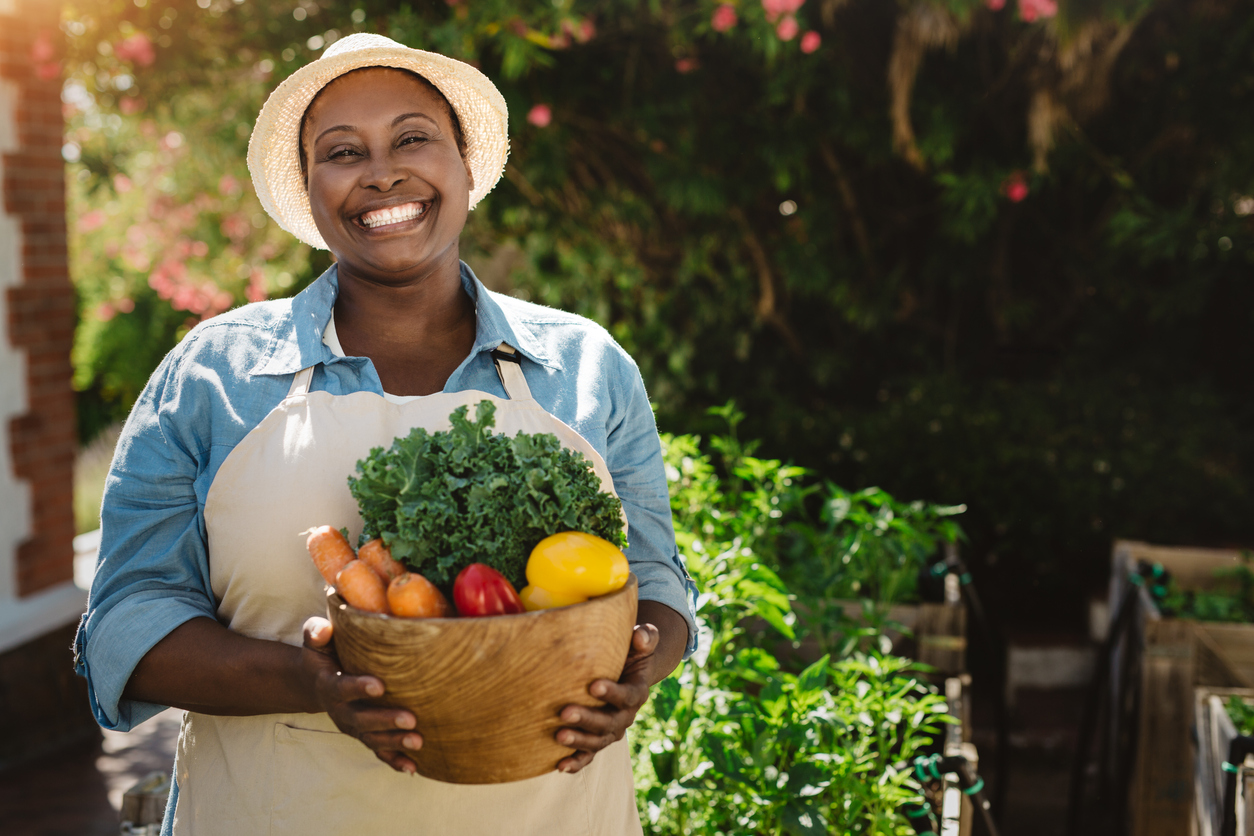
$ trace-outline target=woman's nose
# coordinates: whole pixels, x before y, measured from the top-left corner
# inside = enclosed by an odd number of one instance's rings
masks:
[[[391,154],[383,153],[371,155],[368,165],[364,169],[361,185],[368,188],[374,188],[380,191],[387,192],[407,179],[408,175]]]

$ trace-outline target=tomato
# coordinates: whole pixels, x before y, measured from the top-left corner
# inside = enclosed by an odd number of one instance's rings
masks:
[[[528,583],[552,593],[555,597],[598,597],[622,588],[629,576],[629,565],[622,551],[604,539],[583,532],[567,531],[545,538],[532,550],[526,569]]]
[[[454,603],[459,614],[468,617],[489,616],[520,613],[524,612],[524,607],[514,587],[503,575],[485,564],[474,563],[465,567],[456,578],[453,590]]]

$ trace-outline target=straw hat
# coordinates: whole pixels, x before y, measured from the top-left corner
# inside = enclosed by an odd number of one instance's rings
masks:
[[[274,90],[263,107],[250,138],[247,161],[254,186],[263,207],[279,226],[315,248],[328,249],[313,220],[299,161],[300,126],[304,114],[315,95],[333,79],[363,67],[392,67],[412,71],[429,80],[445,97],[457,115],[465,139],[466,157],[475,183],[468,198],[471,210],[495,185],[502,175],[508,153],[507,108],[503,97],[490,80],[474,67],[449,57],[405,46],[384,36],[362,33],[346,36],[325,49],[321,57],[293,73]]]

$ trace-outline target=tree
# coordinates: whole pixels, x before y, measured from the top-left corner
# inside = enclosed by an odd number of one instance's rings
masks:
[[[1254,137],[1254,17],[1236,0],[1107,0],[1101,3],[985,0],[784,0],[611,2],[281,3],[270,0],[115,0],[67,7],[70,138],[81,150],[71,196],[77,219],[74,262],[84,313],[75,362],[84,401],[119,416],[154,361],[194,319],[253,296],[295,292],[326,265],[260,217],[242,166],[246,135],[267,88],[349,31],[375,31],[477,63],[501,88],[510,106],[513,150],[503,183],[471,216],[463,254],[492,287],[593,316],[639,359],[663,426],[682,431],[706,429],[705,408],[735,398],[771,454],[820,468],[839,481],[971,506],[967,524],[978,578],[1017,597],[1069,602],[1078,618],[1082,586],[1100,583],[1112,535],[1190,543],[1250,542],[1250,344]],[[127,254],[136,226],[148,236],[138,259]]]

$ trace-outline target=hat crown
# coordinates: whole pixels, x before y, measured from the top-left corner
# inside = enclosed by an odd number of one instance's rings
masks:
[[[322,54],[321,59],[332,58],[341,54],[375,48],[398,48],[405,49],[404,45],[382,35],[366,33],[355,33],[342,38],[327,47]]]

